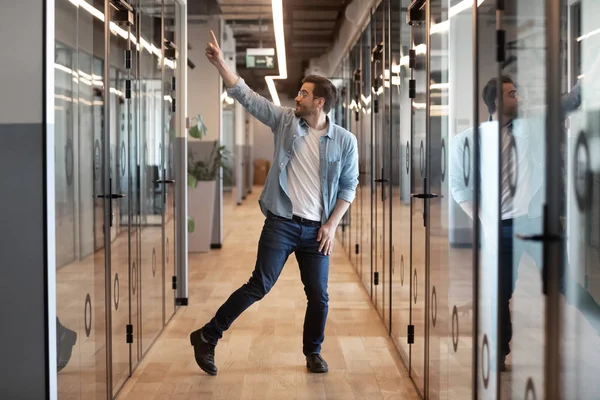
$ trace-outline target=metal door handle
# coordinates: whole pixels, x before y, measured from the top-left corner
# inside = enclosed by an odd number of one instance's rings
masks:
[[[389,182],[389,179],[375,179],[374,182],[379,183],[384,183]]]
[[[525,241],[546,242],[555,242],[563,240],[563,236],[554,234],[544,234],[524,235],[517,234],[514,236],[521,240]]]
[[[101,194],[102,195],[97,195],[97,198],[100,198],[117,199],[123,198],[127,195],[123,194],[111,194],[107,195]]]
[[[424,199],[428,199],[440,197],[439,195],[430,193],[423,193],[421,194],[411,194],[411,197],[415,198]]]
[[[170,179],[168,180],[158,180],[154,181],[154,183],[158,183],[173,184],[175,183],[175,180],[170,180]]]

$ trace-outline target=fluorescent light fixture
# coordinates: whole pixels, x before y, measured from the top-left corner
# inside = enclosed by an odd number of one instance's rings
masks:
[[[449,22],[452,17],[462,12],[467,10],[473,6],[474,0],[464,0],[459,3],[453,6],[449,9],[448,19],[440,23],[433,25],[430,29],[430,34],[432,35],[437,33],[446,32],[449,30]],[[486,0],[477,0],[477,5],[478,7]]]
[[[126,40],[130,40],[135,46],[138,51],[144,48],[150,53],[156,55],[159,61],[162,61],[162,51],[153,44],[149,43],[142,37],[139,44],[137,39],[134,35],[130,35],[128,31],[126,31],[113,22],[109,22],[109,28],[112,33],[121,37]],[[69,0],[75,7],[83,9],[96,18],[103,22],[105,21],[105,17],[103,13],[94,7],[85,0]],[[176,64],[173,60],[164,59],[164,65],[174,70],[176,68]]]
[[[272,5],[273,23],[276,45],[278,65],[279,67],[279,76],[266,76],[265,79],[274,104],[279,105],[281,104],[273,79],[287,79],[287,69],[285,47],[285,42],[283,20],[283,11],[282,0],[272,0]]]
[[[587,39],[590,37],[594,36],[598,34],[600,34],[600,29],[596,29],[596,30],[590,32],[577,38],[577,41],[580,42],[583,40]]]
[[[435,83],[430,85],[430,89],[434,90],[436,89],[438,90],[449,89],[449,83]]]

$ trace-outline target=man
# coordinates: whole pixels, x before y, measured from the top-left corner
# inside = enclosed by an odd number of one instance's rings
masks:
[[[483,234],[481,242],[488,242],[487,249],[482,245],[482,251],[493,250],[498,241],[493,228],[499,212],[501,216],[500,229],[500,263],[498,273],[499,288],[498,297],[498,311],[500,319],[499,338],[503,352],[499,360],[499,366],[502,371],[506,370],[505,363],[506,356],[511,352],[512,325],[509,304],[515,287],[521,255],[526,252],[533,258],[537,266],[542,267],[542,248],[540,243],[521,241],[514,234],[528,235],[542,232],[542,213],[545,196],[545,120],[543,114],[519,119],[521,101],[514,82],[509,76],[501,76],[502,90],[502,115],[498,111],[497,78],[490,79],[482,91],[482,96],[490,115],[490,120],[479,127],[480,139],[480,204],[486,204],[478,212]],[[450,185],[453,198],[469,217],[473,218],[473,179],[465,179],[463,160],[472,156],[464,154],[466,141],[473,145],[473,130],[468,130],[457,135],[451,140]],[[581,88],[579,82],[569,94],[562,99],[562,111],[565,116],[578,108],[581,102]],[[498,172],[491,154],[500,150],[501,159],[500,186],[498,194]],[[501,149],[498,148],[498,123],[501,127]],[[472,162],[467,176],[474,176],[475,168]],[[500,196],[500,211],[492,206]]]
[[[210,375],[218,374],[214,358],[215,346],[222,335],[242,312],[267,294],[278,278],[290,254],[295,252],[308,301],[304,324],[303,349],[308,369],[314,373],[328,372],[328,365],[320,354],[328,310],[328,296],[327,289],[330,255],[333,249],[336,227],[354,199],[358,178],[358,158],[356,138],[349,132],[330,122],[327,114],[336,100],[336,89],[327,79],[316,76],[306,77],[296,99],[296,110],[276,106],[250,89],[245,82],[231,71],[224,60],[214,33],[211,30],[212,42],[207,44],[206,53],[208,59],[219,71],[229,95],[241,103],[249,112],[273,131],[275,144],[274,163],[269,172],[259,203],[266,220],[260,237],[256,264],[250,280],[231,295],[219,309],[213,319],[203,327],[191,333],[190,340],[194,348],[195,358],[201,369]]]

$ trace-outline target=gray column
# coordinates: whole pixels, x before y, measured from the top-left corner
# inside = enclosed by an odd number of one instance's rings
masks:
[[[5,95],[0,110],[0,162],[2,195],[0,199],[0,252],[2,259],[0,270],[0,317],[3,323],[0,333],[0,352],[2,359],[0,366],[0,397],[8,399],[56,399],[56,321],[55,288],[54,201],[54,8],[54,0],[19,0],[3,6],[0,15],[0,25],[7,38],[0,43],[0,54],[4,54],[4,61],[0,65],[0,92]],[[18,39],[8,39],[12,32]]]
[[[235,121],[235,140],[234,144],[235,150],[235,172],[236,194],[236,200],[238,205],[242,205],[242,201],[246,194],[244,190],[245,185],[244,180],[244,172],[245,145],[244,141],[245,121],[245,111],[243,107],[239,102],[235,102],[235,113],[234,117]]]
[[[177,246],[177,282],[176,305],[187,305],[188,297],[188,260],[187,187],[187,138],[188,132],[186,118],[188,114],[187,83],[188,38],[187,19],[187,2],[180,2],[176,19],[176,41],[179,45],[180,56],[176,79],[178,83],[176,93],[178,107],[176,109],[176,155],[175,159],[176,165],[176,193],[175,197],[177,217],[177,236],[176,240]]]

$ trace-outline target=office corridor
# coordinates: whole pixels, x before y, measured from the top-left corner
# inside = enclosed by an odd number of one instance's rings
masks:
[[[216,348],[216,358],[219,374],[215,377],[208,376],[196,366],[188,336],[191,331],[200,327],[207,321],[229,294],[248,279],[254,265],[256,247],[263,221],[257,202],[260,190],[256,188],[242,206],[237,207],[228,199],[224,201],[224,249],[189,255],[189,305],[178,312],[123,389],[119,400],[145,399],[329,399],[406,399],[418,399],[415,389],[379,317],[339,243],[332,257],[329,284],[330,308],[323,354],[329,365],[329,374],[309,374],[301,350],[302,330],[306,301],[295,258],[291,257],[276,285],[264,299],[247,310],[234,324]]]

